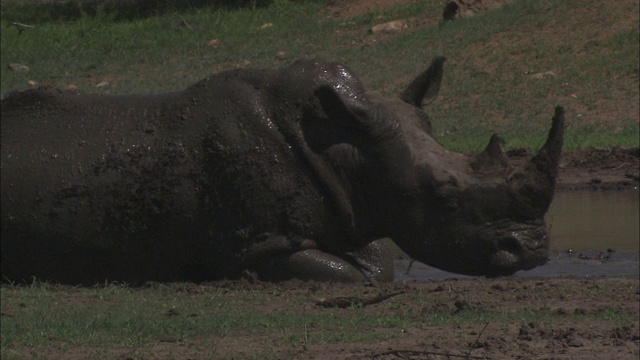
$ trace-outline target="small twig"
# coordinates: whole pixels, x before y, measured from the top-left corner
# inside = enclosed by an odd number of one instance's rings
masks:
[[[444,356],[448,358],[454,357],[457,358],[471,359],[490,360],[490,357],[478,356],[474,356],[453,354],[444,352],[425,351],[403,350],[392,350],[377,354],[378,355],[394,355],[398,357],[402,357],[404,353],[404,355],[429,355]]]
[[[180,19],[181,19],[185,26],[191,30],[192,30],[192,28],[187,22],[181,15],[179,15]]]
[[[475,347],[475,346],[479,344],[479,340],[482,335],[489,324],[489,322],[487,322],[481,331],[478,335],[478,336],[474,343],[469,345],[469,349],[467,352],[467,358],[469,358],[471,352]]]
[[[381,302],[390,298],[404,293],[404,291],[397,292],[384,294],[369,298],[355,297],[338,297],[330,299],[321,299],[314,303],[318,306],[328,308],[334,307],[341,308],[345,308],[353,306],[366,306],[374,304]]]

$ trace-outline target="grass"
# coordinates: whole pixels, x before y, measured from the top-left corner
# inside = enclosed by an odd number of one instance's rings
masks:
[[[99,7],[90,12],[75,11],[72,21],[64,17],[52,18],[50,8],[34,7],[32,12],[19,2],[9,1],[2,4],[1,27],[1,93],[30,88],[29,81],[61,87],[73,85],[82,91],[110,93],[159,93],[183,88],[212,73],[235,67],[273,67],[285,65],[298,58],[315,57],[344,62],[358,74],[367,87],[390,95],[398,92],[438,54],[448,56],[440,98],[429,107],[439,141],[453,150],[468,152],[481,151],[492,132],[500,132],[506,138],[508,147],[538,148],[543,141],[555,104],[567,107],[567,149],[620,146],[638,147],[638,22],[636,5],[619,2],[609,5],[593,0],[576,3],[557,0],[522,0],[487,13],[439,26],[440,1],[419,1],[348,17],[333,14],[322,1],[293,2],[285,0],[275,0],[269,7],[234,9],[194,7],[173,11],[168,7],[161,13],[131,20],[120,20],[120,14]],[[403,33],[379,36],[366,34],[371,25],[399,18],[408,19],[413,26]],[[34,21],[36,28],[22,32],[7,26],[11,21]],[[29,65],[29,73],[11,72],[6,65],[12,63]],[[530,75],[548,71],[554,74],[538,79]],[[275,55],[282,50],[289,56],[281,61]],[[108,87],[96,88],[97,83],[109,82]],[[214,39],[219,39],[219,46],[207,45]],[[575,13],[576,17],[567,18],[566,13]],[[262,29],[268,22],[273,26]]]
[[[449,294],[415,292],[403,294],[401,302],[380,305],[375,309],[355,306],[347,309],[325,309],[312,306],[317,295],[302,292],[292,293],[276,286],[265,289],[248,289],[243,287],[181,284],[158,285],[145,288],[135,288],[114,284],[92,288],[79,288],[35,282],[30,286],[2,286],[2,317],[1,349],[3,354],[9,354],[16,349],[49,346],[67,349],[78,347],[93,348],[97,357],[102,349],[150,349],[156,342],[183,342],[188,346],[202,346],[202,342],[215,343],[239,337],[260,338],[269,337],[275,342],[286,346],[372,342],[395,338],[408,329],[463,325],[538,323],[550,325],[562,322],[603,321],[626,325],[637,322],[637,314],[624,313],[612,308],[580,315],[555,311],[549,308],[531,309],[467,308],[453,312],[449,310],[425,311],[421,307],[437,302],[440,295],[448,298]],[[597,284],[599,291],[609,291],[602,286]],[[407,308],[402,304],[418,304]],[[358,292],[363,288],[355,287],[353,291]]]

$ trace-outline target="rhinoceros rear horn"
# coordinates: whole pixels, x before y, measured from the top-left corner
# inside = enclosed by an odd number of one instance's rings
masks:
[[[559,161],[564,138],[564,109],[558,106],[555,110],[552,125],[545,143],[539,151],[525,166],[522,172],[515,174],[510,178],[509,182],[514,194],[517,198],[514,205],[528,216],[538,218],[543,216],[546,212],[552,200],[555,187]]]
[[[445,57],[437,57],[433,59],[429,68],[415,78],[400,96],[401,99],[405,102],[420,108],[432,102],[437,96],[440,86],[443,74],[443,66],[446,59]]]

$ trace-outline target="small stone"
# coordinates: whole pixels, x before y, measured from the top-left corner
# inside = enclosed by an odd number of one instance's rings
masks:
[[[106,81],[103,81],[99,83],[94,87],[99,88],[104,88],[109,86],[110,84],[110,83]]]
[[[567,315],[568,313],[568,311],[566,309],[562,308],[557,308],[556,310],[556,314],[559,315]]]
[[[534,79],[542,79],[546,77],[554,77],[557,75],[553,72],[551,71],[548,71],[544,72],[532,74],[529,76]]]
[[[369,34],[382,33],[391,33],[400,31],[409,27],[405,20],[394,20],[384,23],[373,26],[369,31]]]
[[[29,80],[28,83],[30,86],[34,87],[38,85],[36,81],[32,80]]]
[[[273,27],[273,23],[266,23],[258,27],[258,29],[265,29]]]
[[[216,47],[220,45],[221,43],[219,39],[213,39],[208,42],[208,46],[212,47]]]
[[[34,26],[16,22],[13,22],[8,25],[11,26],[12,26],[18,29],[20,35],[24,30],[34,29]]]
[[[173,336],[163,336],[158,339],[159,342],[170,343],[176,343],[181,342],[181,339],[177,337]]]
[[[463,298],[460,297],[455,300],[454,305],[456,309],[457,312],[468,310],[470,307],[468,302]]]
[[[30,71],[30,69],[28,66],[16,63],[11,63],[13,64],[9,64],[8,67],[9,69],[15,72],[21,72],[25,73]]]

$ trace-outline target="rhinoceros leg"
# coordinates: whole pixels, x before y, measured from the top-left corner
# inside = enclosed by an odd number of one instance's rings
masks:
[[[349,282],[360,282],[366,280],[364,274],[357,269],[353,264],[341,258],[317,249],[310,249],[297,252],[287,257],[281,264],[293,278],[308,280],[326,281]]]
[[[394,267],[392,253],[388,250],[387,240],[377,240],[345,254],[343,258],[318,249],[314,241],[308,240],[301,240],[293,241],[283,236],[271,236],[251,247],[245,254],[243,261],[248,269],[255,271],[263,280],[282,280],[295,278],[305,280],[349,282],[360,282],[367,281],[388,282],[393,280]]]
[[[364,246],[353,252],[346,253],[351,256],[368,278],[380,282],[389,282],[393,281],[394,275],[394,253],[389,247],[392,242],[390,239],[378,239]]]
[[[322,281],[355,282],[369,281],[384,282],[389,282],[393,280],[394,269],[393,264],[393,257],[383,240],[377,240],[355,251],[347,253],[348,259],[344,259],[317,249],[311,249],[297,252],[287,257],[283,264],[294,278]]]

